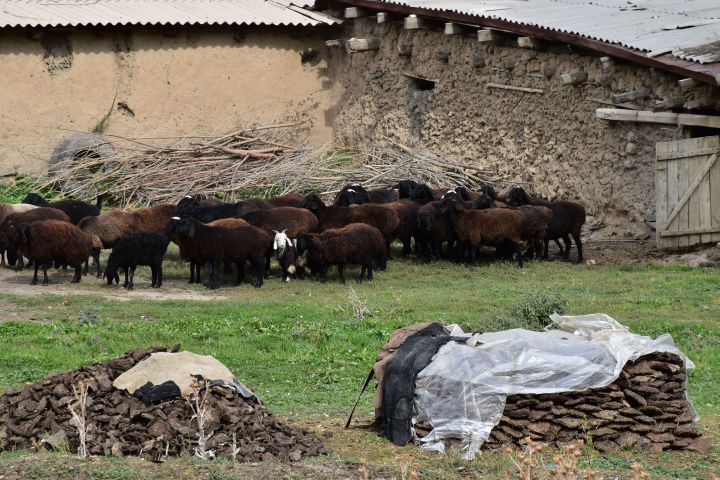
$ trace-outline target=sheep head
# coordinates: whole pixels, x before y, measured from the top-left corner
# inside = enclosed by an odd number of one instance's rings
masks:
[[[310,194],[305,196],[303,200],[298,207],[307,209],[312,212],[316,212],[326,207],[324,203],[317,194]]]
[[[49,206],[48,202],[40,195],[33,192],[26,195],[26,196],[21,203],[29,204],[39,206]]]
[[[510,205],[515,207],[530,204],[531,200],[529,196],[522,187],[514,186],[506,196],[506,202]]]

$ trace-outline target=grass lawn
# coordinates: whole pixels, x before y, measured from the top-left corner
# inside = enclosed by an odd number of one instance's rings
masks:
[[[690,394],[702,418],[700,427],[711,440],[720,440],[720,270],[649,263],[623,266],[576,266],[557,262],[529,264],[521,270],[509,263],[470,268],[440,261],[429,265],[412,260],[394,261],[370,283],[356,284],[356,270],[352,269],[346,287],[337,283],[334,274],[326,284],[305,280],[284,284],[274,275],[259,292],[248,285],[221,289],[222,299],[212,301],[135,299],[131,301],[102,299],[108,288],[93,278],[83,278],[84,295],[53,295],[53,287],[34,287],[46,293],[41,296],[0,294],[3,316],[0,325],[0,391],[39,379],[46,374],[112,358],[135,347],[182,345],[183,349],[214,356],[227,365],[241,381],[253,388],[271,411],[291,421],[335,434],[327,443],[336,453],[292,466],[272,464],[234,466],[224,461],[203,464],[191,459],[175,459],[161,466],[132,459],[96,459],[83,463],[69,456],[17,452],[0,454],[0,474],[8,471],[6,478],[232,478],[271,476],[356,477],[359,460],[366,459],[369,476],[398,477],[414,470],[422,477],[504,478],[510,465],[505,453],[485,452],[472,462],[465,462],[451,454],[443,457],[411,447],[397,448],[373,433],[360,430],[343,431],[341,426],[380,345],[399,326],[430,320],[461,324],[465,329],[490,330],[514,323],[511,312],[518,306],[537,302],[538,295],[566,299],[568,314],[606,312],[638,333],[655,336],[668,332],[698,367],[690,373]],[[692,453],[639,454],[627,452],[606,457],[589,450],[581,460],[609,477],[629,478],[629,465],[639,461],[654,478],[709,478],[719,467],[716,449],[709,458]],[[205,287],[185,285],[186,268],[173,259],[166,263],[166,292],[188,291],[206,296]],[[355,320],[349,298],[353,290],[370,312]],[[362,421],[372,417],[372,395],[367,393],[359,408]],[[137,281],[150,275],[143,267],[136,274],[136,294],[150,285]]]

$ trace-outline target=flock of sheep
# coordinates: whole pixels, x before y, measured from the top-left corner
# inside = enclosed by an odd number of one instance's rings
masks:
[[[479,246],[495,246],[497,255],[508,260],[515,256],[520,268],[524,258],[548,258],[548,242],[555,241],[564,259],[568,261],[573,239],[577,249],[577,263],[582,262],[581,228],[586,219],[583,205],[567,201],[548,201],[530,196],[520,186],[498,193],[489,185],[476,192],[463,187],[435,190],[411,180],[402,180],[391,189],[366,190],[361,185],[348,185],[341,190],[331,205],[327,205],[316,195],[286,194],[267,199],[250,199],[234,203],[223,203],[213,198],[203,199],[184,197],[177,205],[162,204],[130,211],[115,209],[102,214],[99,208],[77,199],[49,203],[37,194],[29,194],[21,204],[0,204],[0,247],[4,264],[20,270],[26,258],[34,267],[33,284],[38,284],[38,270],[43,269],[44,284],[48,283],[47,268],[65,266],[75,268],[72,283],[80,282],[82,273],[88,274],[89,257],[93,257],[97,275],[101,276],[100,251],[112,248],[103,273],[108,283],[119,282],[119,272],[124,271],[126,288],[132,288],[136,265],[150,265],[153,288],[162,286],[162,262],[170,240],[178,245],[181,257],[190,264],[190,283],[201,283],[201,266],[210,264],[209,289],[220,287],[221,265],[227,274],[236,265],[236,284],[245,282],[245,266],[248,261],[253,269],[256,289],[261,287],[269,269],[271,256],[276,257],[286,281],[294,274],[302,276],[307,268],[323,282],[330,267],[336,266],[342,283],[346,265],[361,265],[360,279],[373,279],[373,268],[385,269],[393,239],[402,241],[402,255],[414,253],[428,259],[444,256],[457,258],[471,264],[475,262]]]

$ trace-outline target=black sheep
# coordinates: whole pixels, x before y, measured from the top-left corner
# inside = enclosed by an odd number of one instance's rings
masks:
[[[208,223],[219,219],[228,218],[238,218],[250,211],[260,209],[270,209],[275,207],[271,204],[263,199],[251,199],[234,203],[221,203],[217,205],[209,206],[204,206],[195,198],[187,196],[177,203],[175,215],[181,218],[194,218],[204,223]]]
[[[35,205],[41,207],[51,207],[62,211],[67,214],[70,219],[70,224],[78,225],[81,219],[88,217],[97,216],[101,213],[99,208],[86,202],[79,200],[65,200],[49,203],[43,197],[36,193],[29,193],[21,203]]]
[[[139,265],[149,265],[152,272],[152,279],[151,286],[158,289],[162,284],[162,264],[169,242],[168,237],[162,234],[154,233],[140,233],[129,235],[122,238],[115,244],[108,259],[104,277],[107,278],[108,285],[111,285],[113,280],[119,284],[119,277],[118,270],[123,269],[125,273],[125,281],[123,286],[128,289],[132,289],[135,269]]]

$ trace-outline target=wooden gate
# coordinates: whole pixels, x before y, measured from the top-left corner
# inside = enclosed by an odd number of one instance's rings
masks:
[[[720,241],[720,159],[720,136],[711,136],[656,144],[656,221],[657,243],[659,248],[678,248],[698,244]]]

